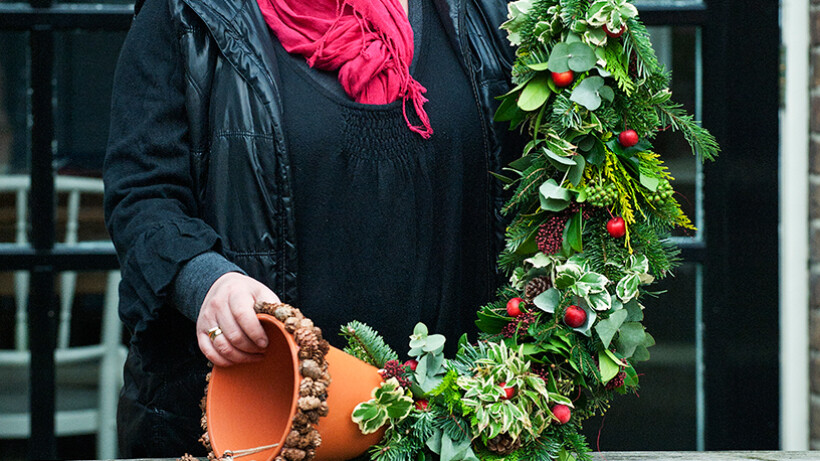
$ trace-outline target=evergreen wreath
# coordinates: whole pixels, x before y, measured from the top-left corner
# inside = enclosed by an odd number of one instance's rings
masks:
[[[351,417],[366,434],[388,425],[382,442],[370,450],[371,458],[378,461],[421,460],[589,460],[589,446],[580,432],[583,420],[606,411],[615,393],[624,394],[638,390],[637,363],[648,359],[654,340],[642,324],[644,307],[640,301],[650,283],[668,275],[679,262],[679,251],[667,239],[673,227],[694,228],[673,195],[672,177],[651,144],[659,130],[680,131],[700,159],[714,160],[720,150],[714,137],[671,99],[670,76],[658,61],[636,8],[626,0],[519,0],[509,4],[508,20],[501,26],[517,50],[512,72],[513,89],[502,98],[494,120],[505,122],[529,136],[522,155],[497,176],[513,194],[503,209],[511,218],[498,266],[511,278],[497,293],[497,300],[477,310],[478,343],[461,338],[455,359],[443,358],[444,338],[419,323],[410,338],[410,359],[403,364],[372,328],[354,321],[341,329],[349,343],[348,352],[382,369],[386,382],[374,392],[374,398],[357,406]]]

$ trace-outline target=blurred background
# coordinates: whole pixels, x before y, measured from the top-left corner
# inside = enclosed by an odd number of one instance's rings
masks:
[[[657,285],[665,294],[647,301],[645,324],[657,341],[650,361],[641,365],[641,395],[616,398],[606,418],[591,419],[585,427],[591,447],[605,451],[808,449],[811,436],[820,437],[809,419],[809,264],[808,241],[796,264],[803,288],[797,292],[797,329],[780,321],[782,299],[781,238],[784,154],[809,158],[809,140],[796,151],[784,153],[780,122],[785,110],[782,49],[788,35],[808,28],[810,1],[796,2],[805,9],[800,25],[781,24],[783,6],[777,1],[636,0],[662,62],[673,72],[673,97],[717,136],[723,151],[717,163],[702,165],[679,134],[666,131],[654,142],[676,179],[677,197],[699,230],[674,236],[686,260],[676,274]],[[123,1],[58,3],[42,0],[20,3],[0,1],[0,459],[99,459],[116,457],[115,409],[127,336],[116,319],[117,262],[103,223],[101,170],[107,139],[111,84],[117,56],[133,15],[132,4]],[[789,182],[798,189],[796,225],[808,231],[809,165],[803,171],[788,171]],[[794,358],[796,372],[781,364],[784,337],[807,343]],[[796,382],[798,412],[783,406],[784,383]],[[804,58],[808,83],[809,43],[806,35]],[[808,128],[808,107],[797,113]],[[784,427],[798,442],[784,443]]]

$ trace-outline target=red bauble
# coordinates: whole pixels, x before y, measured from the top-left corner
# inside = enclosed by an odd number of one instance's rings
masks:
[[[585,310],[575,305],[570,305],[566,310],[564,316],[564,323],[568,326],[572,328],[577,328],[581,326],[585,323],[587,318],[587,314]]]
[[[417,367],[418,363],[418,361],[414,359],[410,359],[403,363],[404,366],[409,367],[411,371],[415,371]]]
[[[560,88],[569,86],[573,82],[574,74],[572,70],[569,70],[565,72],[551,72],[552,79],[556,86]]]
[[[561,404],[557,404],[551,408],[551,411],[561,425],[565,424],[570,421],[571,415],[571,410],[568,406]]]
[[[428,407],[428,401],[424,399],[420,399],[415,402],[415,408],[421,411],[426,411]]]
[[[511,387],[505,387],[506,383],[507,382],[502,382],[499,384],[505,392],[505,397],[501,398],[504,400],[509,399],[515,394],[515,389]]]
[[[639,140],[639,137],[636,131],[631,129],[622,131],[619,135],[618,138],[619,143],[624,147],[628,148],[633,146],[637,144]]]
[[[506,306],[506,310],[508,315],[512,317],[516,317],[521,315],[522,311],[519,305],[524,301],[521,297],[516,297],[509,300]]]
[[[626,226],[625,222],[622,217],[616,217],[611,219],[607,223],[607,230],[611,237],[616,238],[621,238],[625,236],[626,232]]]
[[[626,30],[626,25],[622,25],[622,26],[617,32],[613,32],[609,30],[606,24],[604,24],[603,28],[607,36],[613,38],[617,38],[621,36]]]

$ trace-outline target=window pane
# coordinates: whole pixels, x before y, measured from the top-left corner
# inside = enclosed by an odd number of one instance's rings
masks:
[[[56,79],[57,109],[55,123],[57,146],[55,154],[55,165],[59,174],[78,174],[88,176],[100,176],[107,142],[112,83],[114,70],[118,55],[126,32],[86,31],[65,31],[56,33]]]
[[[687,262],[678,269],[675,276],[666,278],[652,287],[657,291],[668,290],[656,298],[644,297],[646,330],[656,339],[656,345],[650,348],[651,360],[637,364],[636,368],[640,378],[639,397],[634,395],[616,395],[604,420],[596,417],[585,422],[584,431],[593,449],[605,451],[689,451],[698,449],[698,407],[697,353],[699,344],[695,327],[697,317],[695,297],[699,295],[697,290],[701,273],[697,264]],[[596,446],[600,428],[600,447]]]
[[[682,9],[701,8],[705,7],[705,2],[702,0],[633,0],[632,3],[640,9],[643,8],[675,8]]]
[[[673,100],[682,105],[687,112],[699,118],[698,96],[701,83],[698,78],[698,70],[700,55],[699,49],[700,45],[698,27],[676,27],[664,26],[649,28],[657,55],[662,64],[671,72],[672,78],[671,87]],[[701,187],[701,168],[690,147],[680,132],[674,132],[670,129],[659,133],[653,143],[656,151],[662,156],[675,180],[673,186],[676,192],[676,198],[686,214],[699,229],[703,227],[700,202],[702,198]],[[700,233],[678,228],[673,234],[679,236],[700,237]]]
[[[30,163],[30,143],[27,129],[29,109],[29,102],[27,96],[29,70],[28,61],[29,42],[27,32],[0,32],[0,68],[0,184],[4,174],[17,173],[28,173]]]

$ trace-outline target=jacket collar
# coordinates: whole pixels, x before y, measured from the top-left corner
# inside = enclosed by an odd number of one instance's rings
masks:
[[[275,122],[279,119],[275,108],[280,106],[280,96],[277,89],[278,69],[269,30],[255,0],[183,0],[202,20],[225,58],[245,80],[249,82],[268,110]]]

